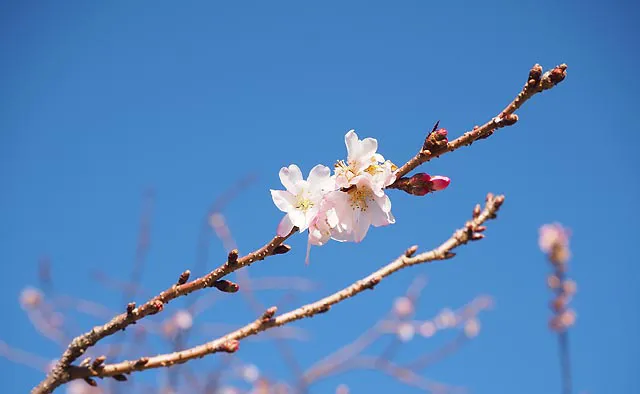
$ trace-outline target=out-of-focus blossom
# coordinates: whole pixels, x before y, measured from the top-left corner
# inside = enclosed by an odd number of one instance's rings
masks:
[[[398,325],[396,332],[398,339],[403,342],[407,342],[414,338],[415,333],[415,329],[413,325],[411,323],[407,322],[403,322]]]
[[[473,318],[465,322],[464,326],[464,330],[465,334],[468,338],[472,338],[478,335],[480,330],[480,323],[477,319]]]
[[[31,287],[26,287],[28,288],[23,289],[20,295],[19,301],[23,309],[28,310],[34,309],[41,305],[43,299],[43,295],[41,291],[35,288]]]
[[[183,309],[176,312],[175,316],[174,314],[174,319],[176,326],[182,330],[187,330],[191,328],[193,324],[193,318],[192,314],[188,311]]]
[[[397,298],[394,303],[394,307],[393,309],[396,315],[401,318],[404,318],[412,314],[414,310],[413,302],[407,296],[403,296]]]

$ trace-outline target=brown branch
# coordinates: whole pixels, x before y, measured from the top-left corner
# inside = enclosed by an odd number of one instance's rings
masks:
[[[298,229],[294,228],[291,233],[284,237],[277,236],[264,246],[238,259],[236,250],[229,254],[229,260],[206,275],[181,285],[176,284],[167,289],[140,306],[136,308],[135,304],[128,306],[127,311],[113,318],[107,323],[101,326],[96,326],[92,330],[73,339],[52,371],[41,383],[32,390],[32,394],[52,393],[54,389],[71,380],[70,368],[72,363],[85,353],[87,349],[102,339],[119,331],[147,316],[157,313],[163,309],[165,304],[177,298],[201,289],[214,286],[218,280],[241,268],[248,266],[273,254],[275,249],[279,246]]]
[[[482,224],[487,220],[495,218],[498,211],[504,200],[504,196],[494,196],[488,193],[484,210],[474,212],[473,218],[462,228],[456,231],[449,239],[433,250],[410,257],[410,253],[403,253],[400,257],[364,278],[337,292],[320,300],[303,306],[275,317],[276,307],[271,307],[257,320],[213,341],[181,351],[111,364],[105,364],[98,370],[85,366],[73,366],[67,368],[67,380],[91,377],[108,377],[123,376],[132,372],[175,365],[218,352],[235,352],[238,348],[239,340],[255,335],[270,328],[282,326],[295,321],[327,312],[334,305],[369,289],[373,289],[382,279],[402,269],[415,265],[441,260],[445,260],[455,256],[452,250],[470,241],[482,239],[485,228]]]
[[[414,169],[424,163],[445,153],[453,151],[463,146],[467,146],[478,140],[486,138],[493,134],[496,129],[515,124],[518,120],[518,116],[513,113],[524,104],[524,103],[536,94],[552,88],[562,81],[566,76],[567,64],[562,64],[543,74],[543,69],[539,64],[535,64],[530,71],[527,82],[521,91],[512,102],[508,105],[496,116],[481,126],[475,126],[472,130],[465,133],[458,138],[449,142],[445,145],[433,145],[433,151],[426,149],[426,142],[422,150],[414,157],[396,171],[396,178],[399,180]],[[394,189],[398,181],[389,187]]]

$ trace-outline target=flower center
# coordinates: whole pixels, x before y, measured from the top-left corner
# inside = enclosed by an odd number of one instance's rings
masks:
[[[305,212],[314,206],[314,203],[305,196],[298,196],[295,207],[296,208]]]
[[[373,200],[372,196],[372,192],[369,188],[365,188],[353,187],[347,191],[350,197],[350,205],[354,210],[358,209],[363,212],[367,211],[369,202]]]

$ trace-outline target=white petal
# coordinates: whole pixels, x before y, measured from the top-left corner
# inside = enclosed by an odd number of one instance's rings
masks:
[[[294,226],[290,219],[289,214],[286,214],[280,222],[277,229],[277,235],[281,237],[287,236],[292,230]]]
[[[289,167],[284,167],[280,169],[279,175],[281,182],[289,192],[293,193],[294,195],[298,194],[298,188],[297,183],[303,179],[302,174],[298,166],[292,163]]]
[[[380,207],[383,212],[387,213],[391,211],[391,202],[388,196],[386,195],[381,196],[383,197],[377,197],[379,196],[374,197],[375,200],[378,206]]]
[[[377,140],[373,138],[366,138],[360,142],[359,147],[359,153],[358,155],[360,159],[355,160],[360,160],[368,162],[367,165],[368,166],[377,149],[378,145]]]
[[[357,135],[353,129],[349,131],[348,131],[345,136],[345,144],[347,148],[347,157],[350,158],[357,153],[356,152],[358,145],[359,140]]]
[[[327,223],[328,224],[330,228],[332,228],[336,227],[339,223],[339,219],[336,211],[335,208],[330,208],[332,209],[327,210],[325,214],[326,215]]]
[[[293,207],[295,203],[295,196],[288,191],[276,190],[271,189],[271,193],[274,204],[282,211],[285,212],[289,212]]]
[[[323,165],[315,165],[310,172],[308,178],[309,188],[313,191],[317,191],[321,193],[325,193],[331,191],[335,189],[335,182],[331,176],[331,170],[327,167]]]
[[[302,232],[307,229],[309,224],[307,223],[305,215],[302,211],[295,209],[291,210],[288,214],[293,225],[299,228],[299,231]]]

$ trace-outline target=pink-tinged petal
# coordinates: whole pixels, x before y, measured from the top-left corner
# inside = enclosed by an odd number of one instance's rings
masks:
[[[294,194],[298,194],[298,183],[303,179],[302,174],[298,166],[293,164],[288,167],[284,167],[280,169],[279,175],[281,182],[286,189],[290,192]]]
[[[277,228],[277,235],[281,237],[284,237],[288,235],[292,230],[294,226],[290,219],[289,214],[286,214],[280,222]]]
[[[349,159],[352,155],[356,154],[356,152],[358,145],[359,140],[357,135],[353,129],[347,132],[345,136],[345,143],[347,150],[347,156]]]
[[[354,233],[349,231],[347,231],[339,227],[335,227],[337,228],[332,229],[331,236],[332,239],[337,241],[340,242],[353,242],[354,240]]]
[[[308,179],[309,186],[311,190],[318,191],[324,193],[335,190],[335,180],[331,176],[331,170],[327,167],[323,165],[317,165],[313,167],[309,174]]]
[[[367,211],[369,216],[370,216],[371,224],[376,227],[381,227],[390,224],[388,218],[388,214],[381,209],[377,204],[375,204]]]
[[[311,233],[309,235],[307,246],[307,248],[305,260],[305,265],[309,265],[310,261],[310,254],[312,242]]]
[[[450,178],[443,176],[433,176],[432,178],[431,176],[432,187],[433,191],[436,191],[443,190],[449,186],[450,182]]]
[[[371,217],[366,214],[358,214],[358,211],[356,211],[356,217],[354,221],[353,236],[354,242],[358,243],[362,241],[365,237],[368,231],[371,224]]]
[[[283,212],[288,212],[293,209],[295,202],[295,196],[288,191],[276,190],[271,189],[271,193],[274,204]]]

